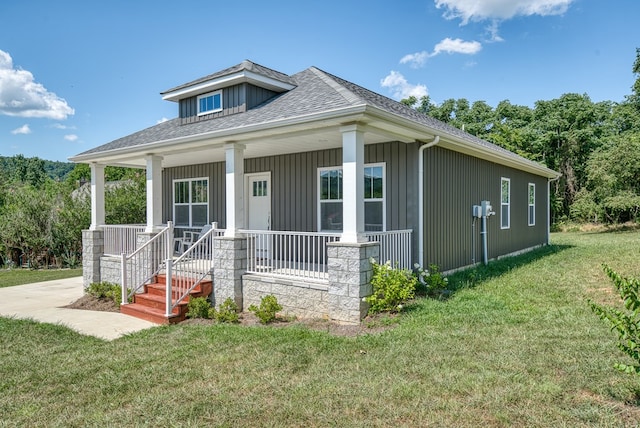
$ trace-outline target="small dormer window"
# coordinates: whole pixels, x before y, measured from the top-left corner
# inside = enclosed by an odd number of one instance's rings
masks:
[[[198,115],[202,115],[207,114],[214,113],[222,110],[222,91],[217,91],[201,95],[197,97],[198,107]]]

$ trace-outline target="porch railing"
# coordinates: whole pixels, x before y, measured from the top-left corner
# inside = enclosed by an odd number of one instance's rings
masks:
[[[247,240],[247,250],[248,254],[247,271],[253,273],[265,273],[302,278],[323,280],[327,278],[327,254],[326,247],[327,243],[339,241],[340,234],[331,233],[254,230],[243,230]]]
[[[104,232],[104,255],[120,256],[122,253],[129,254],[135,251],[137,246],[137,234],[145,231],[145,225],[103,225],[102,228]]]
[[[121,274],[122,296],[122,303],[126,304],[129,298],[148,282],[165,267],[165,261],[171,258],[173,253],[173,224],[168,221],[168,225],[152,238],[139,248],[129,254],[122,253],[121,258]]]
[[[412,229],[398,230],[374,232],[366,232],[365,235],[370,242],[379,242],[380,248],[380,252],[379,263],[384,263],[390,261],[392,266],[397,266],[402,269],[412,269]]]
[[[197,286],[210,274],[213,266],[214,249],[213,247],[214,237],[224,235],[224,229],[218,229],[218,223],[214,222],[211,228],[205,233],[189,248],[176,259],[168,259],[165,264],[166,266],[166,315],[170,316],[174,308]]]

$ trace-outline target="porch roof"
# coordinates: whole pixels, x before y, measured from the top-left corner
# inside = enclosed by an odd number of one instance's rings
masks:
[[[559,176],[556,172],[495,145],[419,112],[403,104],[314,67],[311,67],[289,77],[269,69],[281,81],[291,84],[293,88],[245,112],[192,123],[184,124],[177,118],[156,125],[78,154],[70,159],[76,162],[96,162],[116,165],[144,167],[144,155],[151,153],[164,157],[163,166],[172,166],[220,160],[224,159],[222,147],[228,142],[241,142],[247,146],[245,157],[255,157],[273,154],[341,147],[340,125],[357,122],[366,125],[366,144],[395,140],[404,142],[425,141],[438,134],[441,138],[441,146],[464,152],[551,178]],[[164,92],[166,93],[240,70],[242,64]]]

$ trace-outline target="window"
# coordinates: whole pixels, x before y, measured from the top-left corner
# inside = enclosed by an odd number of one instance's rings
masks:
[[[319,229],[323,231],[342,231],[342,227],[343,191],[342,168],[338,167],[319,168]],[[385,181],[384,164],[370,164],[365,166],[364,171],[365,224],[365,231],[385,231]]]
[[[501,178],[501,229],[506,229],[510,228],[510,178]]]
[[[217,112],[222,110],[222,91],[217,91],[210,93],[201,95],[197,97],[198,111],[198,115],[202,115]]]
[[[535,226],[535,183],[529,183],[528,186],[528,226]]]
[[[208,178],[198,178],[196,179],[174,180],[173,184],[173,199],[174,203],[173,210],[173,218],[175,226],[182,227],[198,227],[203,226],[209,222],[209,218],[208,211],[209,207],[208,202]]]

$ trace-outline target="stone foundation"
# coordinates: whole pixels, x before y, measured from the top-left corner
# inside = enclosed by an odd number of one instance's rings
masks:
[[[83,253],[82,257],[83,269],[83,285],[85,289],[92,283],[101,281],[101,258],[104,252],[104,234],[102,230],[82,230]]]

